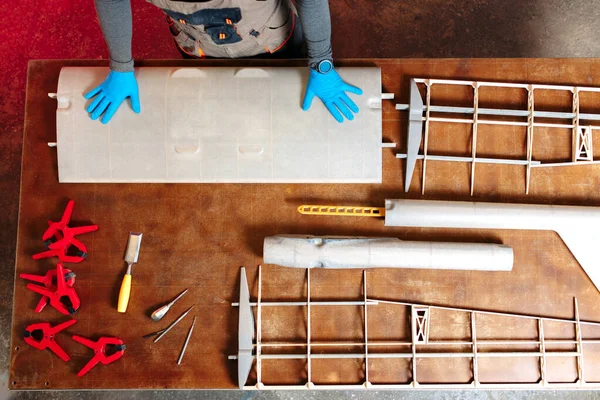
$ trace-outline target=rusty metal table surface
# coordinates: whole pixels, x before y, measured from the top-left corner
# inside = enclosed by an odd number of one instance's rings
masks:
[[[468,241],[506,243],[514,247],[515,263],[512,272],[436,271],[430,270],[373,270],[369,272],[369,297],[573,319],[573,297],[578,297],[581,319],[600,321],[600,295],[555,232],[384,228],[381,219],[300,216],[295,209],[300,204],[341,204],[382,206],[385,198],[414,198],[584,205],[600,205],[600,165],[535,170],[529,196],[524,194],[525,172],[517,166],[478,165],[475,196],[469,196],[470,164],[440,163],[428,169],[426,196],[420,197],[420,179],[414,178],[408,196],[402,192],[404,161],[394,158],[395,150],[383,150],[383,184],[375,185],[257,184],[58,184],[56,150],[46,144],[55,140],[56,103],[46,95],[55,91],[60,69],[64,66],[99,66],[105,61],[31,61],[28,76],[13,316],[10,385],[12,389],[61,388],[236,388],[237,363],[226,358],[237,351],[237,311],[229,303],[238,300],[239,266],[247,266],[251,293],[257,295],[256,266],[261,263],[262,239],[269,234],[290,233],[378,236],[395,236],[402,239]],[[406,114],[393,110],[396,102],[408,103],[409,77],[427,77],[600,86],[600,60],[476,59],[359,59],[338,61],[341,66],[381,66],[384,91],[395,93],[396,100],[383,102],[383,139],[400,143],[399,150],[404,151]],[[26,289],[26,282],[18,278],[18,273],[43,273],[57,263],[53,258],[33,262],[31,255],[43,250],[41,238],[49,219],[58,220],[69,198],[76,201],[72,224],[98,223],[99,231],[81,236],[90,253],[83,263],[69,265],[77,274],[76,288],[83,304],[75,316],[77,323],[55,338],[72,358],[67,364],[48,351],[37,351],[23,342],[23,327],[38,321],[62,322],[68,318],[49,308],[37,315],[33,310],[40,297]],[[361,270],[333,271],[315,270],[311,275],[312,299],[361,299]],[[362,324],[358,310],[320,310],[312,315],[316,339],[361,339]],[[109,366],[99,365],[81,379],[75,375],[92,355],[92,351],[70,339],[72,333],[94,338],[104,335],[121,337],[127,345],[124,357]],[[273,266],[263,267],[263,299],[297,299],[305,295],[304,271]],[[134,268],[132,294],[127,314],[116,312],[116,300],[124,271],[123,254],[129,231],[144,232],[139,262]],[[271,320],[263,316],[263,338],[290,340],[306,335],[302,317],[296,309]],[[175,364],[191,320],[190,316],[156,345],[141,335],[161,329],[193,303],[198,321],[182,365]],[[143,61],[138,66],[288,66],[304,65],[303,61],[258,60],[216,61]],[[479,154],[510,156],[525,149],[525,140],[496,131],[486,145],[480,128]],[[497,360],[486,368],[499,370],[504,381],[539,379],[536,360],[519,364]],[[328,365],[318,382],[361,381],[358,364],[336,360]],[[287,383],[301,379],[303,364],[276,362],[267,371],[272,382]],[[385,316],[372,312],[369,323],[380,339],[396,337],[397,329]],[[158,324],[148,318],[151,310],[186,288],[191,289]],[[587,380],[600,381],[600,348],[593,349],[585,361]],[[386,382],[405,379],[390,366],[372,369],[370,380]],[[444,381],[450,369],[459,370],[454,361],[430,368],[431,379]],[[574,359],[557,364],[557,379],[574,380]],[[440,335],[459,337],[469,322],[451,320]],[[464,148],[455,151],[470,154],[468,136],[452,139]],[[543,140],[537,148],[553,155],[553,144]],[[565,99],[546,98],[548,107]],[[506,328],[503,336],[510,337],[514,327]],[[451,128],[438,134],[452,137]],[[459,372],[468,381],[469,371]]]

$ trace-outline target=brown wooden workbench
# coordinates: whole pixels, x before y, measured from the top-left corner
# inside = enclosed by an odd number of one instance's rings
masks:
[[[101,61],[34,61],[29,64],[23,155],[9,386],[15,389],[64,388],[236,388],[237,363],[226,358],[237,351],[237,311],[229,303],[238,300],[239,266],[247,266],[251,291],[256,294],[256,266],[261,263],[262,239],[268,235],[288,233],[397,236],[402,239],[502,242],[514,247],[515,265],[511,273],[495,272],[406,270],[370,270],[370,297],[573,319],[573,297],[578,296],[581,319],[600,320],[600,294],[554,232],[512,231],[455,231],[385,228],[381,220],[300,216],[295,209],[301,204],[383,205],[384,199],[406,197],[402,190],[404,162],[395,158],[393,150],[383,149],[383,185],[134,184],[58,184],[56,151],[46,145],[55,140],[55,102],[46,93],[55,91],[61,66],[106,65]],[[32,261],[31,255],[44,249],[40,239],[49,219],[59,219],[68,199],[76,200],[73,222],[99,224],[99,231],[81,237],[90,251],[84,263],[69,266],[75,271],[82,306],[75,316],[78,321],[67,332],[95,338],[105,334],[120,337],[128,346],[123,358],[108,366],[98,366],[82,379],[75,374],[93,354],[61,332],[56,340],[73,358],[66,364],[52,353],[29,348],[22,339],[24,327],[36,321],[60,322],[68,319],[49,307],[38,315],[33,310],[40,296],[28,291],[18,273],[43,273],[56,264],[54,259]],[[405,139],[405,114],[394,110],[395,102],[408,102],[408,79],[412,76],[600,86],[600,61],[587,59],[559,60],[496,59],[482,60],[388,60],[340,60],[341,65],[382,67],[384,92],[394,92],[397,100],[384,102],[383,139],[399,143],[403,152]],[[600,165],[535,171],[529,196],[524,195],[525,172],[522,167],[478,165],[475,197],[468,196],[470,164],[453,163],[430,166],[425,198],[584,205],[600,205]],[[361,299],[361,271],[315,271],[311,274],[313,299]],[[361,339],[362,326],[359,311],[322,310],[314,314],[315,339]],[[304,271],[267,266],[263,270],[263,299],[295,299],[305,294]],[[116,299],[125,267],[122,258],[129,230],[144,232],[139,264],[134,267],[132,297],[126,315],[116,312]],[[164,327],[192,303],[199,318],[182,366],[175,363],[191,321],[189,317],[157,344],[140,336]],[[481,373],[500,372],[500,381],[538,380],[537,359],[517,363],[498,359]],[[264,317],[264,340],[304,338],[302,314],[295,313],[284,324],[273,325]],[[138,66],[303,65],[303,61],[145,61]],[[318,382],[361,382],[360,362],[332,362]],[[274,383],[301,382],[302,364],[273,362],[267,381]],[[477,150],[480,155],[513,155],[526,140],[498,135],[492,147]],[[454,372],[468,382],[468,369],[454,361],[429,368],[432,381],[445,381]],[[403,329],[394,328],[394,321],[372,312],[372,331],[382,339],[404,335]],[[191,289],[159,324],[150,320],[148,312],[186,288]],[[405,381],[407,377],[394,369],[392,363],[371,370],[371,382]],[[587,379],[600,381],[600,345],[585,361]],[[460,338],[469,322],[451,320],[439,335]],[[575,360],[560,361],[555,379],[574,380]],[[420,199],[420,161],[409,197]],[[523,333],[523,327],[506,326],[505,338]],[[465,144],[462,153],[470,154],[468,137],[451,142]],[[548,98],[548,105],[565,100]]]

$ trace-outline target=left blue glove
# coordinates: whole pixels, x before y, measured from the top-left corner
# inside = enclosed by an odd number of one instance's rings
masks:
[[[346,92],[353,93],[359,95],[363,93],[361,89],[344,82],[336,71],[333,68],[327,72],[321,73],[311,68],[311,70],[302,107],[305,112],[310,108],[312,101],[315,96],[319,97],[332,115],[338,122],[343,123],[344,117],[350,120],[354,119],[353,113],[358,113],[359,109],[355,103],[348,96]]]
[[[101,123],[105,124],[109,122],[123,101],[129,96],[131,100],[131,106],[134,112],[140,113],[140,106],[138,84],[133,72],[119,72],[111,70],[105,80],[97,87],[84,95],[85,99],[90,99],[96,96],[93,102],[86,109],[88,113],[91,113],[91,119],[96,120],[104,113]]]

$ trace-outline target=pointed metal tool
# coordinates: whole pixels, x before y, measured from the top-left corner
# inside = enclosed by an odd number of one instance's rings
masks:
[[[196,321],[197,317],[195,316],[192,324],[189,330],[182,349],[180,355],[178,359],[177,364],[180,365],[186,350],[194,328]]]
[[[254,318],[250,303],[250,296],[245,269],[243,266],[240,273],[239,325],[238,328],[238,380],[239,388],[243,389],[250,373],[253,361],[253,355],[254,323]]]
[[[158,331],[147,334],[142,336],[144,339],[159,335],[164,332],[166,328]]]
[[[181,298],[188,290],[189,289],[185,289],[185,290],[169,303],[160,307],[154,311],[151,315],[151,317],[154,321],[158,321],[162,319],[166,314],[175,302]]]
[[[173,322],[157,337],[155,339],[153,342],[155,343],[157,342],[163,337],[176,325],[194,308],[194,304]]]

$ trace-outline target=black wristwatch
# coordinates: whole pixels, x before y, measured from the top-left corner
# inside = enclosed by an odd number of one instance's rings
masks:
[[[334,69],[334,67],[332,61],[333,60],[325,59],[316,64],[313,69],[319,73],[324,74],[325,74],[329,72]]]

